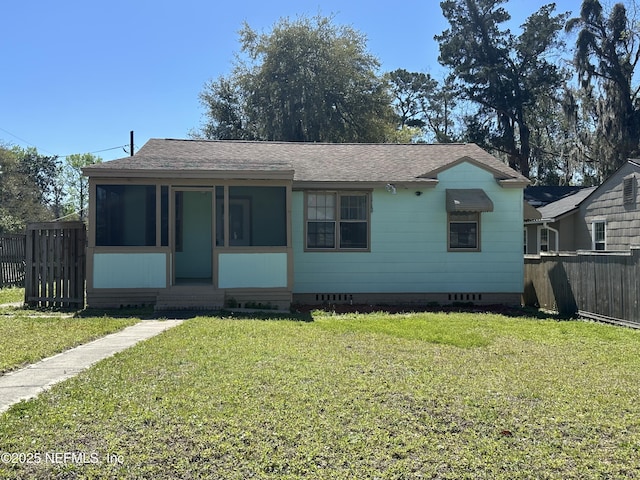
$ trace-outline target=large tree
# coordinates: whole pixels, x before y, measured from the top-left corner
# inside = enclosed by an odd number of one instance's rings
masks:
[[[31,193],[37,202],[46,207],[54,207],[54,201],[57,178],[59,170],[59,160],[57,156],[42,155],[33,147],[25,148],[17,147],[13,147],[13,151],[18,161],[20,172],[30,179],[36,186]]]
[[[102,158],[90,153],[83,154],[75,154],[67,156],[62,166],[60,178],[60,184],[63,191],[63,200],[64,210],[63,214],[67,217],[76,217],[80,220],[84,220],[87,216],[88,198],[88,179],[82,174],[82,168],[91,165],[102,162]]]
[[[0,145],[0,232],[22,232],[28,222],[50,220],[54,217],[46,199],[50,192],[48,191],[49,181],[45,176],[46,167],[51,164],[45,160],[53,157],[42,157],[34,150],[30,149],[26,151],[19,148]],[[38,165],[45,166],[41,175]],[[55,180],[55,173],[52,179]]]
[[[313,18],[282,19],[267,33],[257,33],[246,23],[240,32],[241,51],[232,74],[208,83],[200,96],[208,120],[194,136],[218,139],[244,139],[325,142],[379,142],[387,140],[395,128],[395,119],[385,83],[377,73],[379,61],[367,52],[365,37],[351,27],[334,25],[331,18],[318,16]]]
[[[454,132],[455,123],[453,114],[456,104],[455,92],[452,87],[450,79],[446,79],[441,86],[429,73],[411,72],[404,69],[398,69],[387,73],[384,77],[388,83],[390,92],[392,96],[392,104],[399,119],[399,125],[401,129],[409,127],[419,129],[421,140],[434,141],[438,143],[449,143],[456,140]]]
[[[609,175],[619,167],[630,157],[639,153],[640,130],[640,119],[639,86],[634,84],[634,73],[640,59],[640,29],[636,21],[628,15],[627,9],[623,3],[614,4],[607,16],[599,0],[583,0],[579,17],[570,19],[566,27],[568,31],[578,31],[574,61],[575,67],[580,81],[583,109],[591,112],[595,120],[594,131],[583,134],[585,157],[595,165],[601,180]]]
[[[565,14],[554,15],[555,4],[546,5],[529,17],[521,27],[521,35],[515,36],[505,25],[511,18],[508,12],[500,6],[507,0],[448,0],[440,2],[442,10],[451,27],[435,37],[440,43],[439,61],[444,65],[450,67],[457,80],[463,98],[478,106],[476,113],[469,118],[468,135],[471,139],[504,154],[510,166],[517,169],[525,176],[531,176],[530,163],[532,148],[532,112],[540,97],[554,96],[561,89],[565,74],[554,59],[549,58],[562,44],[559,33],[562,29],[566,18]]]

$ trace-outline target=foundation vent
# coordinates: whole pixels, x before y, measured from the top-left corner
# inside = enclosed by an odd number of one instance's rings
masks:
[[[353,294],[335,293],[330,294],[315,294],[315,298],[317,302],[331,302],[348,303],[353,304]]]
[[[448,296],[448,300],[454,302],[459,301],[463,302],[482,301],[482,294],[478,293],[449,293]]]

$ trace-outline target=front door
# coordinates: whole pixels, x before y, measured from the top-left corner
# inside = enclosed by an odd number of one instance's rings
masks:
[[[175,284],[211,284],[212,280],[213,238],[212,232],[213,220],[213,199],[212,190],[185,190],[174,190],[174,260]]]

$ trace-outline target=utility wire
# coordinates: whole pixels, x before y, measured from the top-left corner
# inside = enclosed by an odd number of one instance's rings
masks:
[[[5,129],[0,127],[0,130],[8,134],[26,144],[37,149],[39,148],[38,147],[32,143],[16,135]],[[39,149],[40,150],[47,153],[54,155],[53,153],[43,149]]]
[[[59,158],[65,158],[74,154],[62,155],[58,155],[44,149],[39,148],[34,144],[20,137],[1,127],[0,126],[0,130],[28,145],[35,148],[40,151],[50,154]],[[130,145],[128,144],[118,146],[104,149],[90,152],[83,152],[85,153],[94,154],[119,149],[123,149],[127,153],[129,153]],[[133,148],[136,148],[135,144]]]
[[[113,150],[120,149],[122,148],[125,152],[129,153],[129,144],[125,144],[125,145],[118,146],[105,149],[91,152],[85,152],[91,154],[100,153]],[[70,155],[66,155],[58,156],[61,158],[65,158],[73,154],[68,154]]]

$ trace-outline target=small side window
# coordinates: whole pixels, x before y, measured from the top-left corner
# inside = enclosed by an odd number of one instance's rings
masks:
[[[597,221],[592,224],[592,250],[602,251],[606,250],[606,222],[602,221]]]
[[[449,212],[449,238],[448,247],[449,251],[480,251],[479,238],[479,213],[475,212]]]
[[[548,228],[541,227],[540,231],[539,240],[539,251],[544,252],[548,252],[549,250],[549,232]]]

